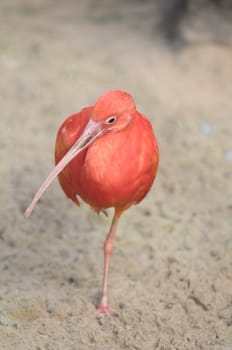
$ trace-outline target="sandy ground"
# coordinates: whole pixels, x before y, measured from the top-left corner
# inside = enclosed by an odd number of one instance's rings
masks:
[[[78,350],[95,349],[99,350],[136,349],[183,350],[193,349],[232,350],[232,188],[231,184],[232,154],[231,132],[232,128],[232,48],[231,43],[232,23],[209,9],[183,23],[183,31],[188,44],[178,51],[169,50],[159,39],[155,29],[157,15],[153,2],[126,1],[56,1],[2,0],[0,4],[0,59],[1,69],[0,92],[1,119],[0,138],[0,180],[0,350]],[[140,111],[150,117],[159,140],[161,156],[159,173],[156,183],[149,195],[141,204],[130,209],[121,220],[110,275],[110,301],[117,311],[114,317],[95,317],[95,308],[101,285],[103,260],[102,247],[110,222],[104,215],[96,216],[85,204],[79,209],[66,199],[57,183],[50,188],[29,220],[25,221],[22,214],[34,193],[52,167],[55,135],[60,123],[69,115],[94,102],[103,93],[116,87],[132,92]]]

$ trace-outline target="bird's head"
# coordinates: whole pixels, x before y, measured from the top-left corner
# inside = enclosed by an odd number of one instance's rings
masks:
[[[104,132],[111,131],[115,131],[120,130],[128,126],[134,116],[136,111],[136,107],[133,99],[130,94],[124,91],[117,90],[113,90],[108,92],[99,98],[96,102],[93,108],[92,116],[92,120],[101,126],[101,127]]]
[[[136,112],[136,107],[131,95],[126,92],[118,90],[114,90],[106,93],[98,99],[93,107],[91,117],[88,122],[83,131],[73,145],[61,160],[56,165],[35,195],[31,203],[25,212],[25,217],[29,217],[36,204],[44,192],[51,183],[71,161],[74,158],[85,149],[95,140],[100,137],[109,132],[116,132],[125,128],[130,124],[134,117]]]

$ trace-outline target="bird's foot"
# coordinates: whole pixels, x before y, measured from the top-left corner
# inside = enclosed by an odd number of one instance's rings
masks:
[[[116,311],[107,305],[103,305],[99,304],[101,305],[97,306],[96,313],[97,317],[99,315],[105,314],[109,316],[112,316],[115,312],[116,314]]]

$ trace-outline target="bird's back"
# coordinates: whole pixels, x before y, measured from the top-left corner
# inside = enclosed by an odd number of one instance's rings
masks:
[[[87,124],[89,120],[91,115],[92,107],[86,107],[88,108],[83,108],[80,112],[72,115],[65,120],[60,127],[57,134],[55,148],[55,165],[59,162],[72,146],[79,137]],[[86,151],[85,150],[80,154],[64,168],[64,169],[58,176],[59,181],[61,186],[67,197],[71,199],[79,206],[79,202],[76,196],[78,192],[78,183],[73,175],[73,170],[77,174],[82,166],[84,161]]]

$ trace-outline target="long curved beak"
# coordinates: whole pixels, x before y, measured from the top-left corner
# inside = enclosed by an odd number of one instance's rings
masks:
[[[57,164],[48,176],[36,193],[32,201],[25,211],[24,216],[26,218],[28,218],[42,195],[49,186],[60,172],[69,164],[71,160],[90,145],[95,139],[104,134],[104,130],[102,126],[101,122],[96,122],[90,119],[78,140],[74,144],[61,160]]]

